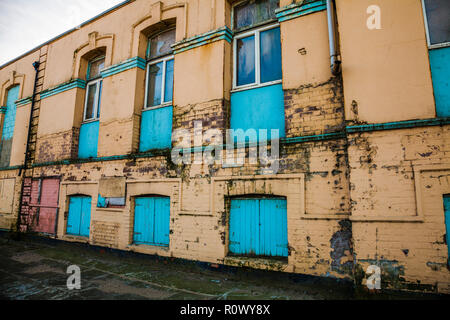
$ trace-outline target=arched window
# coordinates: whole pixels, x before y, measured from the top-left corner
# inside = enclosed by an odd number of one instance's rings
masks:
[[[0,167],[8,167],[10,164],[10,162],[14,130],[15,126],[16,112],[16,100],[18,99],[19,95],[20,86],[14,86],[7,91],[6,106],[1,112],[4,113],[2,127],[0,131],[1,136],[0,145]]]
[[[173,97],[174,65],[174,58],[172,54],[172,50],[171,45],[175,43],[175,29],[165,31],[154,36],[150,37],[147,52],[147,77],[146,94],[145,109],[152,108],[168,105],[171,105]]]
[[[85,102],[83,121],[89,121],[98,120],[100,116],[100,108],[102,85],[102,81],[101,72],[104,68],[105,62],[105,56],[102,55],[95,58],[90,61],[88,66],[87,75],[87,87]]]
[[[142,114],[139,150],[143,152],[155,149],[166,149],[171,147],[172,124],[173,108],[172,104],[174,84],[174,57],[172,51],[172,46],[175,42],[175,29],[166,30],[149,36],[147,52],[146,88],[144,109]]]
[[[102,79],[101,72],[104,68],[105,64],[105,55],[99,55],[89,61],[86,74],[86,81],[87,79],[85,102],[83,116],[83,123],[81,123],[79,140],[78,157],[82,159],[97,157],[98,146],[99,126],[100,112],[102,89]]]
[[[237,3],[233,8],[233,29],[234,33],[233,48],[233,89],[231,95],[231,114],[230,125],[233,130],[241,129],[245,131],[252,129],[257,131],[259,140],[264,140],[265,136],[259,133],[266,131],[269,140],[285,137],[285,124],[284,95],[282,87],[282,80],[281,39],[280,28],[274,12],[279,6],[279,0],[248,0]],[[238,142],[242,142],[242,138],[238,138]]]

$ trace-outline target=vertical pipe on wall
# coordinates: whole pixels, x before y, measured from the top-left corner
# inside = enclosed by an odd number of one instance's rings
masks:
[[[336,19],[335,6],[334,0],[327,0],[327,18],[328,22],[329,44],[330,48],[331,70],[334,76],[338,75],[341,71],[341,62],[339,59],[339,55],[337,47]]]

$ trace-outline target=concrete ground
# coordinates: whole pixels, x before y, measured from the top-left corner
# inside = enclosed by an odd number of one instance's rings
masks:
[[[322,300],[337,299],[341,300],[354,299],[445,299],[449,297],[426,294],[392,293],[356,295],[351,284],[334,280],[244,269],[226,268],[213,269],[206,264],[160,258],[69,243],[31,238],[14,240],[7,234],[0,234],[0,299],[23,300],[189,300]],[[69,276],[66,272],[69,265],[78,265],[81,270],[81,290],[68,290],[66,284]]]

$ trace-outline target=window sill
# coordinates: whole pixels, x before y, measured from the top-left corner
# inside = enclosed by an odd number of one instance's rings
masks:
[[[168,102],[158,106],[148,107],[143,109],[143,112],[151,110],[154,110],[163,108],[172,106],[173,102],[171,101],[169,102]]]
[[[275,80],[277,81],[273,81],[261,84],[253,84],[240,87],[236,87],[235,89],[231,90],[231,93],[234,93],[249,90],[265,87],[278,84],[282,84],[282,80]]]
[[[429,45],[428,48],[430,50],[442,48],[450,47],[450,42],[444,42],[446,43],[435,44]]]
[[[99,118],[95,119],[84,120],[82,123],[83,124],[87,124],[95,122],[98,122],[99,120]]]

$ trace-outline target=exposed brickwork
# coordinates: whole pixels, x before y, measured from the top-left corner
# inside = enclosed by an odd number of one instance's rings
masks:
[[[78,149],[79,129],[75,128],[70,131],[47,136],[43,137],[39,137],[36,144],[37,148],[35,163],[51,162],[56,161],[77,158]]]
[[[302,86],[296,89],[285,90],[286,137],[309,136],[339,131],[343,129],[345,124],[344,119],[344,105],[341,79],[337,78],[332,78],[324,83],[311,84]]]
[[[118,248],[118,236],[120,225],[117,223],[106,222],[100,221],[92,221],[91,227],[92,231],[92,244],[96,245],[108,247],[113,247]]]
[[[349,141],[349,154],[351,173],[351,191],[353,223],[353,232],[357,262],[360,272],[365,271],[369,265],[374,264],[382,267],[383,286],[400,289],[422,290],[446,292],[450,291],[450,277],[447,267],[447,245],[444,238],[446,233],[443,209],[443,195],[450,193],[450,126],[376,132],[353,135]],[[422,211],[423,217],[418,221],[410,220],[417,217]],[[417,194],[416,185],[420,190]]]
[[[222,131],[227,128],[229,128],[230,110],[230,102],[227,100],[214,100],[208,102],[200,103],[195,105],[179,106],[174,107],[173,126],[173,130],[182,129],[189,129],[193,134],[194,124],[195,121],[202,121],[203,131],[204,132],[210,129],[219,129]]]

